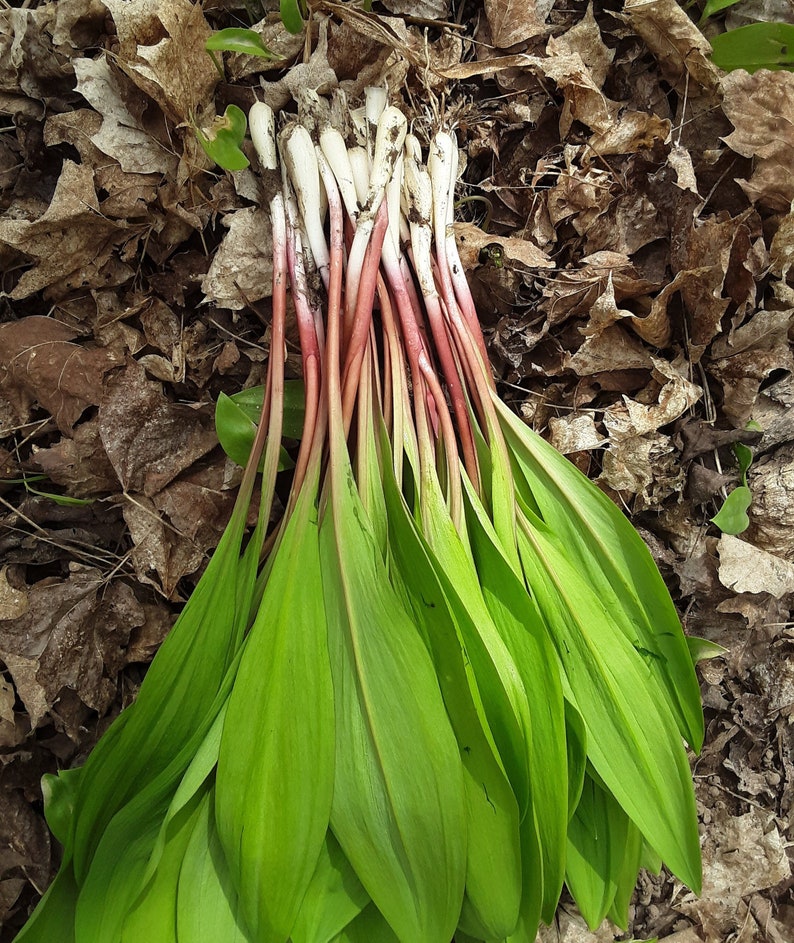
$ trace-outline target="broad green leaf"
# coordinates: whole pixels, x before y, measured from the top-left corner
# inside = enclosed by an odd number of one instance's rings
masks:
[[[460,628],[465,648],[476,678],[489,726],[518,804],[520,816],[524,817],[529,803],[529,775],[531,727],[527,695],[512,656],[492,619],[482,593],[470,548],[464,544],[450,517],[437,478],[427,474],[423,486],[421,534],[434,559],[442,586]]]
[[[187,847],[199,817],[203,795],[197,795],[174,818],[155,873],[127,915],[121,935],[121,943],[139,943],[144,940],[148,943],[177,943],[177,892],[179,877]],[[94,939],[112,939],[113,937],[102,935]]]
[[[206,51],[213,51],[234,52],[269,59],[278,59],[283,58],[278,54],[273,52],[266,47],[260,34],[253,29],[239,28],[226,28],[215,32],[208,38],[205,44]]]
[[[219,441],[226,454],[239,465],[245,466],[251,452],[262,407],[263,387],[257,387],[229,396],[221,392],[216,404],[215,415],[215,426]],[[301,381],[286,381],[285,386],[285,400],[283,434],[285,438],[299,438],[302,432],[304,405],[303,385]],[[279,463],[279,471],[294,467],[294,463],[286,450],[282,448]]]
[[[587,761],[587,737],[584,722],[579,711],[567,698],[565,704],[566,738],[568,765],[568,797],[569,821],[578,806],[583,786]]]
[[[625,932],[628,928],[629,914],[629,906],[637,884],[641,863],[643,841],[641,834],[632,821],[628,820],[626,824],[628,828],[624,856],[616,875],[616,886],[615,896],[608,912],[608,918]]]
[[[74,812],[79,785],[82,772],[80,768],[61,770],[57,775],[45,774],[41,783],[44,802],[45,817],[48,825],[54,837],[63,845],[67,845],[70,838],[71,823]]]
[[[388,511],[389,543],[392,563],[406,592],[408,605],[432,655],[446,709],[459,746],[466,794],[468,832],[465,913],[491,939],[503,938],[515,928],[520,905],[522,881],[518,807],[492,737],[461,631],[436,571],[436,564],[419,534],[393,478],[390,463],[384,462],[384,484]]]
[[[214,816],[214,788],[205,791],[201,799],[191,836],[185,851],[178,879],[176,911],[177,939],[182,943],[254,943],[254,939],[248,932],[241,915],[237,896],[216,830]]]
[[[752,73],[760,69],[794,69],[794,25],[780,22],[757,22],[711,37],[712,60],[717,66],[727,71],[742,69]]]
[[[225,720],[216,777],[216,823],[248,927],[256,939],[264,943],[287,940],[316,866],[328,826],[334,781],[334,710],[313,489],[305,487],[275,554],[270,575],[238,669]]]
[[[618,878],[625,857],[629,820],[612,795],[597,784],[592,777],[586,776],[579,804],[568,828],[566,883],[590,929],[595,931],[602,921],[613,903],[618,886]]]
[[[357,493],[350,466],[340,467],[338,441],[332,449],[332,491],[320,532],[323,584],[336,706],[336,772],[331,820],[332,829],[360,880],[397,935],[414,943],[450,943],[463,897],[466,859],[466,827],[462,769],[456,741],[448,720],[430,657],[410,618],[390,584],[386,568]]]
[[[701,16],[700,23],[719,12],[737,4],[741,0],[707,0]]]
[[[280,14],[283,23],[288,32],[295,34],[302,32],[304,24],[301,7],[299,0],[280,0]]]
[[[531,509],[535,507],[582,578],[588,580],[614,624],[638,650],[647,654],[647,662],[677,719],[681,733],[695,750],[699,750],[703,739],[703,715],[699,688],[677,612],[650,552],[630,523],[608,497],[551,446],[526,426],[501,401],[495,400],[515,463],[517,491]]]
[[[482,591],[491,616],[507,646],[522,680],[529,706],[531,729],[529,770],[532,802],[538,829],[543,866],[542,916],[547,923],[552,920],[562,886],[565,867],[564,846],[569,809],[567,791],[560,789],[560,783],[568,781],[565,714],[559,662],[536,605],[503,553],[501,544],[473,490],[467,486],[467,519],[469,535]]]
[[[67,857],[62,863],[56,876],[25,925],[15,938],[15,943],[52,943],[56,940],[60,943],[74,943],[75,907],[78,889],[71,864],[71,860]]]
[[[750,489],[745,485],[740,485],[729,494],[719,511],[711,520],[722,532],[731,535],[737,535],[749,528],[750,522],[747,511],[752,501],[752,495]]]
[[[333,943],[400,943],[398,938],[391,929],[386,921],[374,904],[370,904],[334,939]]]
[[[644,658],[611,621],[610,616],[588,580],[570,562],[544,524],[525,516],[532,513],[525,509],[519,536],[524,571],[550,632],[567,679],[567,692],[584,720],[589,760],[608,788],[672,871],[697,893],[701,885],[700,854],[694,796],[689,767],[681,739],[660,687]]]
[[[241,170],[249,166],[249,161],[240,147],[244,139],[247,125],[245,114],[238,106],[229,103],[223,116],[216,116],[208,128],[200,128],[196,125],[195,130],[198,141],[209,158],[224,169],[230,171]]]
[[[135,794],[141,792],[172,764],[175,756],[183,755],[191,736],[199,732],[202,740],[219,708],[215,702],[241,642],[248,621],[259,550],[256,536],[241,561],[240,551],[244,522],[244,508],[236,513],[190,599],[150,666],[133,707],[124,712],[100,741],[83,768],[75,805],[74,828],[75,873],[82,884],[95,850],[111,817]],[[193,756],[186,756],[182,773]]]
[[[518,924],[514,932],[507,938],[507,943],[536,943],[543,899],[543,872],[538,823],[531,809],[521,822],[522,861],[524,878],[524,892],[522,898]]]
[[[694,664],[697,664],[699,661],[719,657],[727,653],[728,649],[719,644],[704,638],[689,635],[687,640],[691,656]]]
[[[333,835],[329,829],[310,883],[291,933],[291,943],[329,943],[354,919],[369,902],[369,897]]]

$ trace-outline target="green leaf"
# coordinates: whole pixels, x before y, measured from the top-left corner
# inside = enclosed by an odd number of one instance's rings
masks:
[[[333,943],[400,943],[398,939],[374,904],[370,904],[334,939]]]
[[[544,922],[551,922],[561,891],[565,866],[564,845],[569,813],[567,792],[559,786],[568,780],[565,713],[559,663],[536,604],[508,561],[484,511],[472,489],[467,487],[467,522],[479,580],[488,609],[512,657],[522,680],[529,707],[531,728],[529,769],[532,801],[542,856],[542,913]]]
[[[57,775],[49,774],[44,775],[41,782],[46,820],[53,835],[64,847],[69,840],[69,835],[82,772],[81,768],[61,770]]]
[[[732,449],[736,458],[739,467],[742,484],[746,485],[747,481],[746,477],[753,460],[753,455],[751,450],[746,445],[737,442],[733,444]]]
[[[701,16],[700,23],[721,11],[735,5],[742,0],[707,0]]]
[[[687,639],[692,659],[695,664],[700,661],[720,657],[727,653],[728,649],[714,642],[704,638],[689,635]]]
[[[740,485],[729,494],[719,511],[711,520],[722,532],[731,535],[737,535],[749,528],[750,522],[747,511],[752,501],[752,495],[750,489],[745,485]]]
[[[633,822],[627,820],[628,829],[623,859],[617,871],[615,896],[607,915],[611,921],[625,932],[628,926],[629,916],[629,908],[637,883],[641,866],[643,843],[642,835]]]
[[[241,170],[249,166],[249,161],[240,148],[245,136],[247,124],[245,114],[237,105],[229,104],[222,116],[216,116],[209,128],[201,128],[194,126],[198,140],[208,157],[222,168],[231,171]]]
[[[278,54],[273,52],[266,47],[260,34],[253,29],[237,28],[227,28],[214,32],[207,40],[204,47],[209,51],[234,52],[264,58],[269,60],[283,58]]]
[[[172,768],[176,757],[181,757],[186,770],[198,743],[188,752],[192,735],[203,739],[220,707],[217,703],[247,628],[264,524],[259,527],[241,561],[240,551],[247,509],[244,502],[237,505],[233,517],[195,590],[149,668],[134,705],[122,713],[92,752],[84,766],[75,807],[74,828],[75,872],[80,882],[85,879],[93,854],[110,820],[131,798],[145,790],[163,771]]]
[[[318,861],[328,827],[334,783],[334,709],[321,576],[316,513],[312,488],[305,487],[275,553],[268,581],[238,669],[225,721],[216,777],[216,823],[247,923],[255,938],[263,943],[287,940]]]
[[[759,69],[794,69],[794,25],[778,22],[760,22],[746,25],[711,38],[712,60],[717,66],[727,71],[742,69],[752,73]]]
[[[329,829],[310,883],[291,933],[291,943],[329,943],[356,917],[369,902],[369,897],[331,831]]]
[[[254,938],[250,936],[239,911],[239,902],[215,826],[214,808],[215,788],[206,790],[200,802],[192,831],[179,872],[176,911],[177,939],[181,941],[216,941],[224,943],[253,943]]]
[[[595,932],[613,903],[618,886],[618,880],[626,853],[629,820],[612,795],[597,784],[592,777],[586,776],[579,805],[568,829],[566,883],[590,929]]]
[[[405,588],[408,605],[432,655],[447,712],[459,746],[466,793],[468,831],[466,893],[461,920],[476,924],[478,932],[490,939],[502,939],[512,931],[517,922],[522,893],[521,852],[519,836],[519,810],[493,740],[458,620],[437,573],[437,563],[419,534],[394,480],[390,463],[385,461],[384,485],[388,511],[389,543],[392,565],[392,582],[398,577]]]
[[[633,645],[647,653],[647,666],[659,684],[666,700],[678,721],[680,731],[697,752],[703,741],[703,717],[698,680],[694,671],[678,615],[669,593],[648,549],[630,523],[612,501],[550,445],[526,426],[506,405],[495,399],[515,465],[517,491],[526,505],[537,510],[582,578],[588,580],[613,622]]]
[[[390,583],[384,563],[357,492],[349,464],[341,465],[342,452],[338,441],[332,445],[332,488],[329,506],[320,528],[322,572],[336,707],[336,772],[331,819],[333,831],[366,890],[399,937],[418,943],[448,943],[454,931],[463,896],[466,859],[466,831],[462,766],[429,653]]]
[[[591,583],[569,559],[547,527],[525,508],[519,535],[524,572],[551,634],[567,680],[566,696],[574,702],[586,726],[588,755],[593,766],[615,798],[676,875],[697,893],[701,884],[700,857],[696,810],[689,766],[677,726],[646,659],[614,624]]]
[[[71,863],[71,859],[67,857],[62,863],[57,875],[36,907],[33,913],[15,939],[15,943],[51,943],[56,940],[60,943],[74,943],[75,907],[78,889]]]
[[[296,0],[280,0],[280,13],[283,24],[288,32],[295,34],[302,32],[304,24],[300,3]]]
[[[260,386],[244,390],[231,396],[220,392],[215,411],[215,425],[220,444],[228,456],[239,465],[245,466],[252,448],[263,402],[264,388]],[[283,437],[298,440],[302,434],[305,394],[302,380],[286,381],[284,389]],[[292,468],[294,463],[286,450],[282,448],[279,463],[279,471]]]

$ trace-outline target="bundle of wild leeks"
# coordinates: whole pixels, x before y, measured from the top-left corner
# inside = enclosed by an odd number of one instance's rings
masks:
[[[498,396],[451,226],[458,159],[455,138],[441,130],[430,140],[427,162],[401,111],[372,89],[362,110],[307,93],[276,139],[274,115],[263,103],[251,108],[250,125],[272,218],[274,265],[271,351],[262,414],[232,519],[210,564],[145,678],[137,701],[113,724],[84,765],[45,782],[47,821],[64,847],[64,865],[18,940],[22,943],[236,943],[534,941],[539,922],[552,919],[564,882],[592,928],[606,916],[623,928],[639,868],[665,865],[696,892],[700,883],[699,841],[692,784],[683,740],[699,750],[704,724],[692,658],[671,599],[645,545],[612,501],[513,414]],[[283,517],[266,539],[282,448],[288,294],[297,323],[303,362],[303,429]],[[259,469],[262,475],[259,524],[245,544],[245,521]]]

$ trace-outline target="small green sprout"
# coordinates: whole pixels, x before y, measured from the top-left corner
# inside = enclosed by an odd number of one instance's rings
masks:
[[[245,136],[247,123],[244,112],[237,105],[229,104],[222,116],[216,116],[207,130],[194,125],[198,140],[208,157],[225,170],[234,171],[243,169],[249,166],[249,161],[240,148]]]
[[[741,484],[729,494],[720,510],[711,520],[722,532],[731,535],[736,535],[746,530],[750,523],[747,512],[752,500],[751,492],[747,483],[747,473],[752,463],[752,453],[748,447],[740,443],[735,443],[732,448],[739,467]]]

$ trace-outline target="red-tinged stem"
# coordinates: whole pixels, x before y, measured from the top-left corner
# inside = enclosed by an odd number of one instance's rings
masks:
[[[293,478],[293,483],[287,510],[287,516],[291,513],[306,474],[312,449],[320,406],[321,388],[321,352],[315,324],[316,315],[308,302],[308,291],[300,232],[293,229],[288,220],[287,231],[287,256],[294,303],[301,347],[305,393],[305,410],[302,437]]]
[[[356,292],[356,307],[348,344],[342,384],[342,407],[346,437],[349,431],[356,397],[356,392],[361,375],[364,352],[372,321],[372,313],[382,249],[388,223],[387,206],[385,200],[378,210],[373,231],[366,251],[359,286],[347,286],[349,291]]]
[[[284,381],[284,363],[286,355],[285,333],[286,325],[287,261],[285,212],[282,194],[277,194],[271,202],[271,211],[274,255],[273,260],[273,313],[268,371],[270,398],[270,411],[262,475],[262,496],[259,515],[266,521],[269,517],[274,495],[280,455],[283,419]]]
[[[332,172],[322,155],[317,155],[323,182],[328,197],[330,224],[330,265],[324,374],[326,391],[326,405],[328,410],[331,454],[330,459],[331,484],[333,489],[344,486],[339,476],[343,475],[345,442],[341,395],[340,356],[342,321],[342,290],[344,255],[344,213],[338,188]]]

